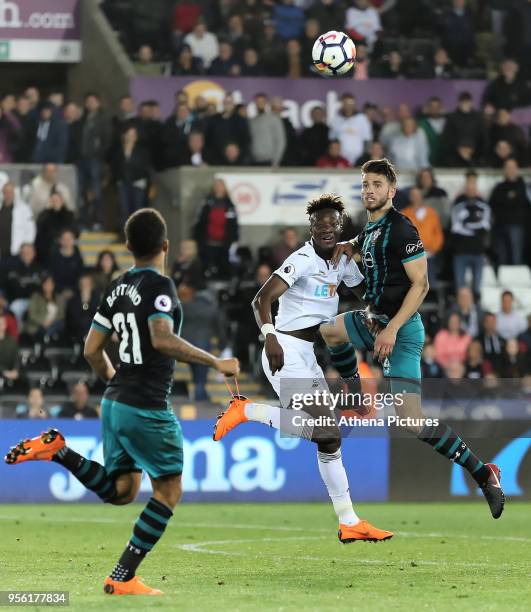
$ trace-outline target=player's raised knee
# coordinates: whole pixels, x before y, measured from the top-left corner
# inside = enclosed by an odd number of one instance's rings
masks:
[[[325,342],[328,346],[332,346],[340,344],[344,341],[340,336],[339,331],[334,323],[324,323],[319,327],[319,331]]]

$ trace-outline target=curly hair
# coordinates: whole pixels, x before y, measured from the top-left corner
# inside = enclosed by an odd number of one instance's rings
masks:
[[[330,193],[326,193],[308,202],[306,211],[309,216],[318,211],[326,209],[333,209],[337,211],[342,215],[344,214],[345,206],[340,195]]]

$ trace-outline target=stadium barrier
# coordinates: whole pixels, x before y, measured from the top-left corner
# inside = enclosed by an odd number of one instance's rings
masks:
[[[183,478],[184,502],[327,502],[327,495],[318,473],[315,446],[305,441],[281,436],[274,430],[250,423],[232,433],[221,442],[212,442],[212,420],[183,421],[185,460]],[[429,447],[411,438],[389,438],[385,434],[377,437],[354,436],[343,442],[343,457],[347,472],[350,476],[350,489],[353,501],[434,501],[477,498],[480,493],[462,469],[435,455]],[[495,421],[482,423],[479,437],[477,422],[459,422],[451,423],[479,455],[501,466],[505,491],[510,499],[531,499],[531,432],[529,420],[505,422]],[[83,502],[96,502],[99,498],[86,490],[72,475],[55,463],[33,462],[10,467],[2,461],[0,465],[0,503]],[[0,424],[0,448],[6,450],[21,438],[35,435],[49,426],[58,427],[66,436],[70,446],[87,457],[101,462],[103,454],[99,422],[64,420],[47,421],[3,420]],[[139,499],[148,499],[150,490],[149,479],[144,475]]]

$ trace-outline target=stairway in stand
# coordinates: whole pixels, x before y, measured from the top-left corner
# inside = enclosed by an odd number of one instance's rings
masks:
[[[114,253],[121,271],[133,266],[133,259],[131,255],[127,250],[125,244],[119,241],[118,234],[110,232],[88,231],[82,231],[78,243],[84,262],[87,267],[92,267],[96,265],[98,254],[104,250],[108,250]]]

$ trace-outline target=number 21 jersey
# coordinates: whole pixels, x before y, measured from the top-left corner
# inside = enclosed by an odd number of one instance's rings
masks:
[[[108,383],[104,396],[107,400],[118,401],[138,408],[157,409],[167,409],[175,365],[175,360],[164,355],[153,348],[148,325],[149,320],[159,317],[166,317],[172,321],[174,333],[179,335],[182,322],[182,311],[173,280],[160,274],[153,268],[132,268],[109,285],[91,324],[100,331],[110,334],[116,331],[119,341],[119,362],[115,377]]]

